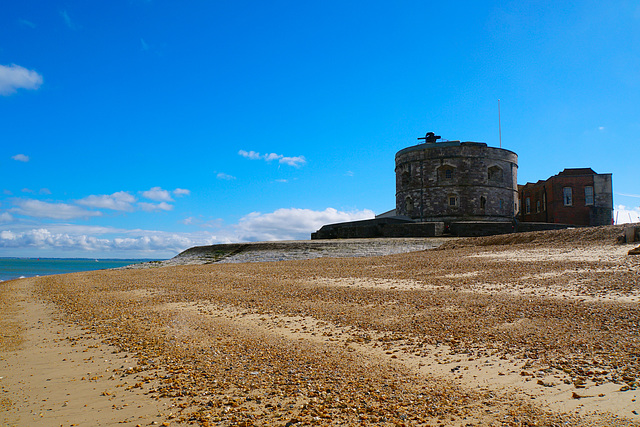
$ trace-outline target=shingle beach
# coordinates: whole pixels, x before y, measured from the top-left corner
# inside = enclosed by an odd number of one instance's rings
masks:
[[[102,271],[16,280],[0,284],[0,423],[19,426],[124,425],[278,426],[335,425],[412,426],[640,426],[640,255],[627,254],[637,245],[616,243],[621,227],[603,227],[451,240],[434,249],[382,256],[307,259],[270,262],[216,263]]]

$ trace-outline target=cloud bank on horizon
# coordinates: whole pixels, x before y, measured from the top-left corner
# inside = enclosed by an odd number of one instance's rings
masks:
[[[172,232],[138,229],[127,230],[108,227],[93,227],[62,223],[42,223],[35,225],[33,220],[44,219],[67,220],[81,217],[106,215],[110,211],[130,212],[138,208],[148,212],[155,211],[146,207],[152,203],[140,202],[130,193],[122,191],[107,195],[92,195],[76,201],[76,204],[96,209],[90,211],[74,204],[46,202],[34,200],[16,200],[14,207],[0,215],[0,256],[18,256],[21,250],[36,251],[43,256],[89,256],[98,252],[102,257],[137,258],[169,258],[190,247],[220,243],[284,240],[305,240],[324,224],[374,218],[374,212],[366,209],[358,211],[346,212],[330,208],[321,211],[293,208],[282,208],[270,213],[252,212],[241,218],[237,224],[226,225],[222,220],[202,221],[188,217],[182,222],[199,227],[200,231],[184,232]],[[141,192],[141,196],[160,202],[153,206],[164,209],[163,205],[172,200],[169,191],[155,187],[150,190]],[[188,194],[188,190],[176,189],[171,193],[182,195]]]

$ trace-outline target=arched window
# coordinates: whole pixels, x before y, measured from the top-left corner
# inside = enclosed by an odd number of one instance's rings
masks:
[[[405,209],[408,216],[412,216],[412,215],[414,212],[415,206],[414,208],[414,203],[411,197],[407,197],[405,200]]]

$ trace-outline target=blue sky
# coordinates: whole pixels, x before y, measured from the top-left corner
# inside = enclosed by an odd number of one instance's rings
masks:
[[[26,1],[5,3],[0,20],[0,256],[52,256],[169,258],[187,247],[220,242],[304,238],[325,223],[367,218],[395,207],[394,154],[431,130],[446,139],[480,141],[498,147],[498,98],[501,106],[502,146],[519,154],[519,184],[544,179],[568,167],[590,167],[599,173],[612,173],[618,222],[637,220],[640,209],[640,181],[638,174],[640,121],[640,4],[636,1],[534,1],[439,2],[425,1],[233,1]]]

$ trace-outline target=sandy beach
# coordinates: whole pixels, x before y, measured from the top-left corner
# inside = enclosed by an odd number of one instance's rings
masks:
[[[452,240],[435,249],[377,257],[327,258],[274,262],[181,265],[147,269],[109,270],[8,281],[0,286],[0,424],[12,426],[139,426],[153,425],[252,426],[335,425],[426,426],[640,426],[639,386],[640,382],[640,255],[627,255],[637,244],[616,244],[619,226]]]

